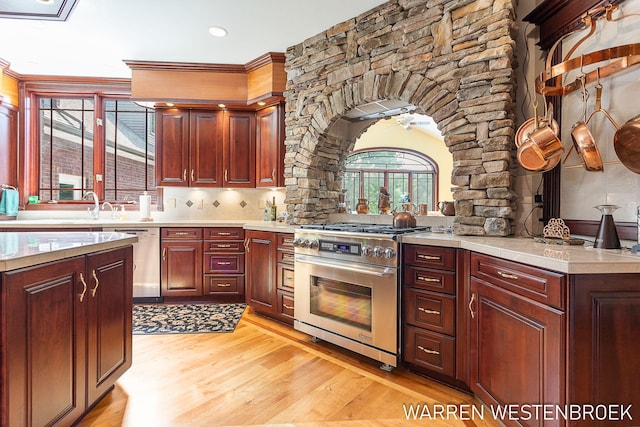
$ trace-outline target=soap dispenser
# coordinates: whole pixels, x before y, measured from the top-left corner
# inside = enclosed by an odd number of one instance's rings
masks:
[[[619,206],[613,205],[599,205],[594,207],[602,212],[601,220],[595,237],[594,248],[609,249],[620,249],[621,247],[614,220],[612,216],[613,212],[620,207]]]

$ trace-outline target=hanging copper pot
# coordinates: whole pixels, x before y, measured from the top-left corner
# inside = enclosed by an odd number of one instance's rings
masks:
[[[614,136],[614,149],[619,159],[623,165],[633,172],[640,174],[640,115],[629,120],[621,127],[617,130]]]

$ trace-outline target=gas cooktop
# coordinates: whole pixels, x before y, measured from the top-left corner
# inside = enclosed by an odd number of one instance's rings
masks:
[[[352,223],[329,223],[327,224],[309,224],[301,225],[299,228],[311,230],[321,230],[346,232],[369,233],[387,234],[394,235],[416,232],[431,231],[431,226],[421,226],[401,228],[393,227],[392,225],[380,224]]]

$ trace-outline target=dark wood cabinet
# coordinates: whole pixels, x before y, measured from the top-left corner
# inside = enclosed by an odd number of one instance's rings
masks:
[[[601,404],[628,408],[632,419],[626,416],[617,421],[605,420],[592,420],[588,425],[602,427],[614,425],[624,427],[638,426],[640,417],[640,397],[638,381],[640,370],[640,274],[595,274],[593,275],[573,275],[570,279],[570,309],[574,314],[570,319],[570,330],[568,346],[569,375],[568,388],[568,402],[575,404]],[[568,424],[572,427],[580,427],[582,423],[574,421]]]
[[[456,294],[457,288],[456,249],[415,245],[403,245],[404,258],[403,277],[403,359],[412,369],[450,383],[456,383]]]
[[[241,228],[231,228],[221,227],[219,228],[204,228],[204,254],[203,265],[204,269],[203,290],[203,295],[213,295],[223,297],[230,297],[235,296],[244,298],[245,252],[244,247],[245,231]]]
[[[2,101],[2,97],[0,95],[0,184],[6,184],[18,188],[18,173],[17,166],[18,144],[17,140],[18,136],[18,110]]]
[[[0,424],[10,426],[42,426],[46,425],[67,426],[78,420],[82,414],[111,388],[117,379],[131,366],[132,354],[131,339],[132,275],[133,267],[131,246],[84,256],[78,256],[64,260],[4,273],[1,279],[4,305],[11,310],[2,310],[2,367]]]
[[[284,186],[283,167],[284,169],[284,107],[281,103],[280,105],[272,106],[257,112],[256,153],[256,187],[261,187]]]
[[[293,234],[261,231],[247,231],[247,261],[246,265],[247,285],[247,296],[246,301],[255,311],[269,316],[288,324],[293,325],[294,296],[293,283]]]
[[[197,297],[202,295],[203,268],[202,270],[203,253],[202,248],[203,244],[201,228],[161,228],[161,295],[167,297]]]
[[[224,166],[223,186],[228,187],[255,187],[255,183],[256,171],[255,167],[256,155],[255,145],[256,137],[255,135],[256,129],[255,123],[256,119],[254,112],[232,111],[226,111],[224,116],[223,161]]]
[[[223,114],[221,111],[161,109],[156,112],[156,162],[157,184],[163,186],[181,186],[218,187],[222,185],[223,137],[222,129]]]
[[[515,405],[519,410],[526,405],[544,404],[551,405],[564,405],[566,401],[565,386],[566,373],[565,366],[565,333],[566,321],[564,307],[565,277],[561,274],[479,254],[471,253],[470,300],[468,304],[471,328],[470,333],[470,388],[487,405]],[[540,417],[527,420],[527,414],[519,413],[502,421],[508,426],[560,426],[565,424],[561,418],[545,419]],[[550,305],[549,301],[558,302],[557,306]]]

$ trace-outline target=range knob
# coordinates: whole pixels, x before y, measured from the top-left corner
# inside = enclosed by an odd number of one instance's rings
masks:
[[[363,246],[362,249],[362,254],[367,257],[372,255],[373,249],[369,246]]]
[[[391,259],[395,257],[396,255],[396,251],[391,247],[387,247],[384,252],[384,255],[386,259]]]
[[[307,239],[301,238],[296,238],[293,243],[293,245],[294,247],[298,247],[305,248],[309,246],[309,242]]]
[[[308,247],[311,249],[317,249],[319,248],[319,244],[318,240],[309,240],[308,243]]]
[[[383,248],[378,246],[375,246],[373,250],[373,255],[376,257],[381,257],[383,254]]]

